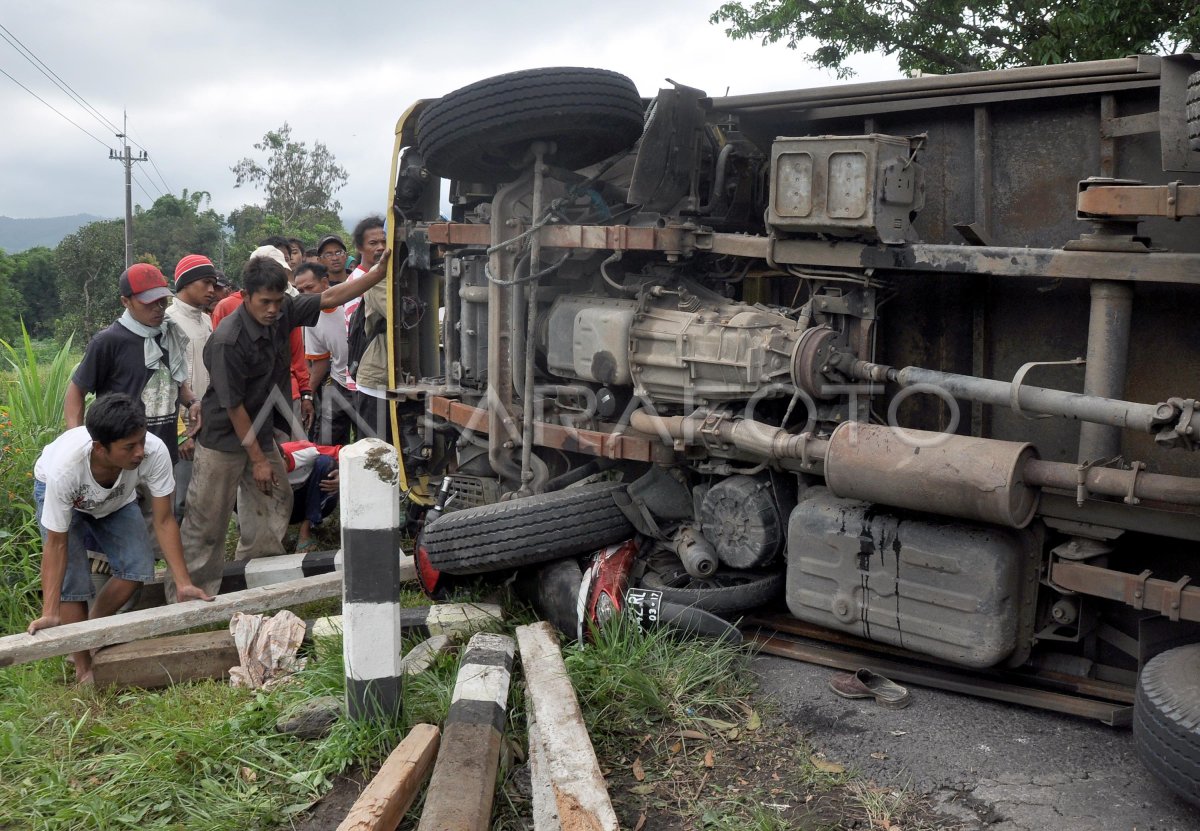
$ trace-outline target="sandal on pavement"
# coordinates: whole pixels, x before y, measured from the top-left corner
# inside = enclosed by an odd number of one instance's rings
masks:
[[[317,542],[315,538],[309,538],[296,544],[295,554],[305,554],[316,550],[317,546]]]
[[[885,707],[900,709],[909,706],[911,698],[906,688],[868,669],[862,668],[853,673],[839,673],[830,678],[829,687],[836,694],[842,697],[851,699],[872,698]]]

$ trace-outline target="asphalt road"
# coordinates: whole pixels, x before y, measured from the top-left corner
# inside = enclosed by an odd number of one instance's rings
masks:
[[[1200,814],[1156,782],[1137,759],[1130,731],[1075,718],[910,685],[913,701],[907,710],[888,710],[871,701],[847,700],[834,695],[825,685],[835,670],[764,655],[754,661],[762,680],[762,692],[774,702],[783,718],[808,733],[812,744],[834,761],[861,772],[878,783],[912,788],[927,796],[938,812],[960,820],[965,830],[1005,831],[1195,831],[1200,828]]]

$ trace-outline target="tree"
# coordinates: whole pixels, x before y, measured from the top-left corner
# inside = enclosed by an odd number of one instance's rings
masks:
[[[897,56],[900,68],[909,74],[963,72],[1017,66],[1115,58],[1141,53],[1170,53],[1200,49],[1200,5],[1191,0],[755,0],[751,3],[726,2],[709,17],[712,24],[727,23],[726,34],[735,39],[761,37],[764,44],[783,41],[794,50],[811,38],[820,44],[803,57],[817,66],[835,70],[840,78],[854,74],[845,64],[852,54],[876,52]]]
[[[225,246],[224,217],[207,207],[211,195],[205,191],[190,192],[185,188],[180,196],[169,194],[159,197],[150,209],[136,208],[134,219],[134,235],[135,251],[140,252],[139,261],[154,262],[170,277],[175,263],[187,253],[201,254],[220,264]]]
[[[63,314],[55,327],[56,333],[61,339],[74,332],[83,342],[112,322],[122,312],[116,285],[125,263],[123,222],[119,220],[92,222],[62,240],[54,252],[54,287],[60,301]],[[175,264],[187,253],[203,254],[218,263],[226,247],[225,218],[208,207],[209,195],[206,191],[185,191],[179,196],[168,194],[159,197],[149,209],[136,208],[133,226],[135,261],[153,263],[170,279]],[[47,287],[35,285],[30,277],[23,277],[19,285],[28,305],[34,302]]]
[[[59,292],[65,314],[58,320],[57,333],[61,340],[74,332],[81,343],[116,319],[122,309],[117,288],[117,280],[124,269],[125,255],[123,221],[107,220],[89,223],[62,240],[54,251],[61,279]]]
[[[235,188],[244,184],[261,185],[265,191],[265,201],[263,205],[246,204],[230,213],[228,223],[234,234],[226,260],[226,273],[236,279],[249,255],[262,239],[274,235],[296,237],[311,245],[327,234],[347,236],[337,212],[342,207],[333,195],[347,183],[348,175],[321,141],[315,142],[311,150],[302,142],[292,141],[290,126],[286,122],[280,129],[268,132],[255,148],[268,154],[265,165],[245,157],[230,169],[236,176]]]
[[[286,224],[277,216],[256,205],[245,205],[230,212],[228,224],[233,231],[233,238],[226,253],[225,262],[225,273],[236,280],[240,279],[240,273],[251,253],[264,238],[277,235],[298,238],[311,247],[321,238],[329,234],[337,234],[347,240],[349,236],[337,214],[331,211],[309,213],[296,223]]]
[[[17,264],[15,257],[11,256],[0,250],[0,338],[11,343],[19,342],[21,336],[20,323],[21,298],[13,285]]]
[[[347,183],[347,171],[339,165],[324,143],[316,141],[310,151],[305,143],[291,140],[291,127],[285,122],[279,129],[267,132],[262,141],[254,145],[255,149],[267,153],[265,165],[247,156],[230,168],[236,177],[235,188],[246,184],[262,186],[266,192],[265,211],[279,218],[285,227],[296,225],[307,215],[336,213],[342,207],[333,195]]]
[[[39,339],[53,336],[61,308],[59,293],[60,276],[53,249],[40,246],[12,255],[14,268],[11,278],[12,287],[19,296],[18,303],[19,312],[32,338]]]

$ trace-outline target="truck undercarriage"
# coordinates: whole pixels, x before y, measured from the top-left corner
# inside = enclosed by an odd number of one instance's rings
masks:
[[[677,84],[645,102],[625,77],[595,69],[539,69],[492,78],[416,106],[397,125],[392,234],[400,263],[388,288],[396,437],[413,501],[434,508],[420,551],[432,575],[549,568],[637,537],[634,584],[729,617],[780,599],[796,619],[970,668],[1032,666],[1139,688],[1135,724],[1143,759],[1180,793],[1196,800],[1200,754],[1183,748],[1200,724],[1200,679],[1200,661],[1200,586],[1191,584],[1200,532],[1200,355],[1194,316],[1200,293],[1200,58],[1150,57],[720,98]],[[440,217],[439,178],[451,180],[451,219]]]

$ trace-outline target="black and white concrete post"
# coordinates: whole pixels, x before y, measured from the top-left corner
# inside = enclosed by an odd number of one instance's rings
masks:
[[[399,596],[401,581],[399,533],[401,522],[396,449],[380,439],[368,438],[343,448],[340,454],[340,502],[343,563],[343,647],[346,681],[347,714],[354,719],[390,719],[399,715],[401,706],[402,652]]]
[[[425,798],[424,809],[416,831],[487,831],[491,826],[492,805],[504,730],[515,645],[511,637],[481,632],[471,638],[462,656],[449,710],[444,723],[441,745]]]

